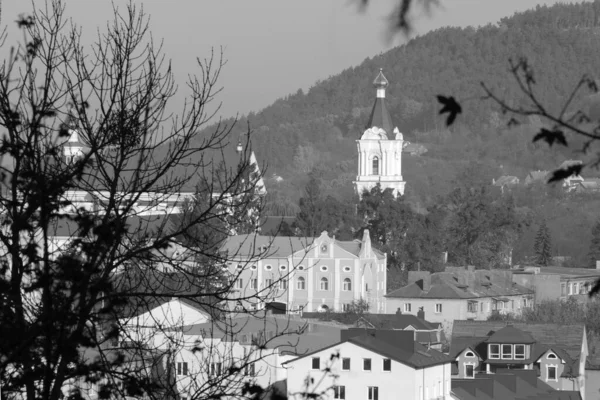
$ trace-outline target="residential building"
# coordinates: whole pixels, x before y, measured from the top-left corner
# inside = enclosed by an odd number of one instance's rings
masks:
[[[586,178],[576,184],[573,190],[577,193],[595,193],[600,192],[600,178]]]
[[[340,340],[336,343],[298,357],[283,364],[287,369],[287,392],[291,394],[305,392],[324,391],[322,399],[362,400],[420,399],[450,399],[451,358],[436,350],[425,347],[414,341],[411,331],[395,330],[348,329],[342,332]]]
[[[526,177],[524,181],[525,186],[526,185],[530,185],[536,183],[544,184],[546,183],[549,176],[550,172],[546,170],[537,170],[535,171],[530,171]]]
[[[176,382],[177,392],[186,397],[193,398],[194,394],[210,385],[215,389],[232,393],[236,391],[241,392],[244,384],[252,382],[264,388],[276,388],[284,392],[287,375],[287,369],[282,366],[285,362],[323,347],[336,343],[339,339],[341,328],[331,324],[315,322],[308,323],[299,317],[287,315],[271,315],[259,311],[256,315],[240,314],[221,320],[217,320],[175,329],[165,334],[171,337],[170,341],[162,340],[174,354],[173,362],[177,369],[177,377]],[[174,343],[178,344],[176,348],[172,348]]]
[[[497,179],[493,179],[492,182],[493,186],[499,187],[501,191],[502,195],[507,190],[509,190],[514,186],[518,185],[520,182],[519,178],[515,176],[511,176],[503,175],[505,176],[501,176]]]
[[[385,103],[386,89],[389,84],[381,69],[373,83],[376,89],[376,99],[364,132],[359,140],[356,140],[358,152],[358,175],[354,184],[359,197],[365,190],[369,190],[379,184],[383,190],[390,188],[396,196],[403,195],[405,184],[402,175],[402,166],[403,136],[398,129],[393,127],[393,123]]]
[[[545,267],[540,267],[526,266],[512,270],[513,281],[520,285],[534,290],[536,303],[548,300],[565,300],[569,298],[574,298],[581,302],[585,302],[590,301],[589,292],[596,282],[600,277],[600,269],[577,268],[555,267],[551,266]]]
[[[493,374],[480,374],[475,376],[475,378],[452,378],[452,395],[454,399],[461,400],[480,400],[482,399],[491,400],[526,399],[531,400],[578,400],[582,398],[578,391],[566,390],[558,390],[538,379],[536,371],[531,370],[499,369]]]
[[[449,330],[453,320],[461,319],[486,320],[494,312],[519,314],[524,307],[528,307],[533,304],[534,294],[533,290],[519,285],[512,280],[512,272],[508,270],[475,270],[472,266],[467,269],[456,267],[447,267],[444,272],[432,273],[428,271],[409,271],[408,284],[385,295],[387,313],[400,309],[406,312],[415,313],[422,309],[427,317],[427,321],[442,323],[445,329]]]
[[[316,311],[342,311],[349,308],[352,302],[361,299],[367,301],[372,312],[385,312],[384,296],[386,285],[386,273],[387,259],[385,254],[372,247],[368,230],[365,230],[362,240],[340,241],[324,232],[316,238],[287,237],[283,236],[271,237],[254,234],[230,236],[221,248],[229,261],[224,267],[235,284],[235,288],[239,291],[236,297],[246,297],[252,299],[236,305],[242,309],[262,309],[268,306],[283,312]]]
[[[563,179],[563,189],[568,192],[570,192],[576,189],[579,183],[583,182],[584,178],[578,173],[575,173],[568,177]],[[557,169],[566,169],[571,167],[580,165],[583,166],[583,162],[580,160],[565,160]]]
[[[473,378],[479,374],[492,374],[503,368],[535,370],[540,380],[557,390],[565,390],[578,391],[583,399],[585,400],[586,374],[585,367],[588,354],[588,345],[586,331],[584,325],[533,324],[519,323],[506,323],[502,321],[468,321],[460,320],[453,323],[451,347],[449,353],[453,360],[452,375],[458,379]]]
[[[405,330],[414,332],[414,340],[422,345],[440,350],[446,341],[444,331],[441,323],[435,323],[429,322],[424,319],[425,316],[423,311],[418,311],[416,315],[403,313],[399,310],[394,314],[387,314],[367,313],[363,314],[333,313],[320,313],[316,312],[310,313],[306,312],[301,316],[308,321],[316,320],[319,321],[333,321],[348,327],[382,330]]]

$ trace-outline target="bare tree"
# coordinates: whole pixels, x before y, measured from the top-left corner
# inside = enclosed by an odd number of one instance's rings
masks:
[[[177,89],[170,65],[150,33],[147,16],[131,3],[122,11],[115,9],[114,18],[89,49],[81,43],[81,29],[65,18],[64,3],[54,0],[17,21],[23,33],[23,42],[13,48],[0,67],[0,127],[1,208],[0,327],[0,378],[2,395],[9,398],[50,399],[85,397],[85,387],[95,386],[101,398],[116,394],[165,398],[182,397],[174,358],[182,351],[193,351],[173,328],[151,320],[148,325],[131,323],[131,319],[170,299],[180,299],[205,310],[213,320],[227,325],[230,305],[244,299],[259,302],[272,295],[272,286],[251,295],[233,288],[237,273],[222,268],[233,255],[219,252],[220,241],[238,226],[254,218],[260,173],[248,159],[249,146],[241,150],[239,162],[232,167],[221,163],[224,148],[237,143],[228,136],[232,127],[218,124],[209,130],[205,129],[215,113],[208,111],[219,91],[217,81],[224,61],[218,56],[197,60],[199,74],[187,79],[188,98],[179,113],[170,112]],[[236,362],[196,387],[190,397],[254,396],[261,391],[240,371],[263,357],[261,346],[254,346]],[[194,195],[183,201],[179,193],[194,189]],[[228,335],[235,334],[235,326],[230,326]]]

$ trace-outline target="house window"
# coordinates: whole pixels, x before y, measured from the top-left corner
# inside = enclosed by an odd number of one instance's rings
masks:
[[[561,283],[561,296],[566,296],[567,294],[566,283]]]
[[[251,268],[251,270],[257,270],[257,266],[256,265],[252,265]]]
[[[279,282],[279,289],[282,290],[287,290],[287,280],[285,279],[281,279]]]
[[[547,365],[547,380],[557,381],[557,366],[553,366],[549,365],[548,367]]]
[[[351,366],[351,363],[350,358],[342,358],[342,370],[347,371],[349,371]]]
[[[557,359],[557,356],[555,354],[551,353],[550,352],[547,356],[548,359]]]
[[[524,308],[526,308],[528,306],[527,303],[527,299],[525,296],[523,299],[523,303],[522,303]]]
[[[442,305],[441,303],[437,303],[435,306],[435,313],[442,313]]]
[[[303,277],[298,277],[297,280],[297,289],[300,290],[305,290],[305,278]]]
[[[512,359],[512,345],[508,344],[503,344],[502,347],[502,359]]]
[[[335,386],[333,387],[334,391],[334,399],[339,399],[344,400],[345,398],[345,386]]]
[[[514,350],[514,358],[518,360],[522,360],[526,358],[525,349],[525,345],[520,344],[516,344]]]
[[[279,267],[281,271],[285,271],[287,268],[287,266],[285,265],[280,265],[280,267]]]
[[[349,278],[345,278],[343,282],[343,290],[346,291],[351,291],[352,287],[351,279]]]
[[[411,312],[411,303],[405,303],[404,306],[404,312]]]
[[[372,175],[379,175],[379,158],[376,156],[374,156],[372,160]]]
[[[265,268],[265,270],[270,271],[272,270],[272,266],[270,265],[266,265]]]
[[[490,344],[488,350],[490,360],[491,359],[500,359],[500,345],[496,344]]]
[[[247,376],[254,376],[256,375],[255,364],[253,363],[249,363],[251,364],[246,364],[244,368],[244,374]]]
[[[347,266],[344,266],[343,269],[344,272],[351,272],[351,267]]]
[[[328,267],[324,265],[323,264],[320,268],[321,271],[324,272],[328,271]]]
[[[468,351],[465,353],[465,357],[475,357],[474,353],[470,351]]]
[[[325,291],[329,290],[328,289],[328,279],[324,277],[320,279],[320,290]]]
[[[320,358],[318,357],[313,357],[312,360],[312,369],[315,370],[319,370],[320,368]]]
[[[374,386],[369,386],[368,389],[368,400],[378,400],[378,387]]]
[[[266,279],[265,282],[265,287],[269,287],[271,286],[273,282],[272,279]]]
[[[237,289],[242,289],[243,287],[243,280],[244,279],[240,278],[236,280],[236,285],[235,285]]]
[[[306,268],[302,265],[299,265],[297,268],[297,270],[302,271]]]
[[[364,358],[363,361],[363,370],[366,371],[371,371],[371,359],[369,358]]]
[[[342,305],[342,311],[345,312],[349,312],[351,309],[351,304],[345,303],[343,304]]]
[[[476,313],[478,309],[478,302],[471,301],[469,302],[468,303],[468,312],[472,313]]]
[[[251,279],[251,289],[257,289],[258,287],[258,280],[256,278],[252,278],[254,279]]]
[[[470,378],[474,378],[474,365],[465,365],[465,377]]]
[[[177,375],[183,375],[187,376],[188,374],[188,363],[186,362],[177,362]]]
[[[211,363],[210,366],[210,375],[213,376],[217,376],[221,374],[221,368],[222,364],[219,362],[217,363]]]
[[[391,371],[391,360],[389,358],[385,358],[384,360],[383,358],[383,371],[387,372]]]

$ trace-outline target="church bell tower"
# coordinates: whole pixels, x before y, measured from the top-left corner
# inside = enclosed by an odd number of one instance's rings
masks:
[[[359,140],[356,140],[358,151],[358,175],[354,185],[360,197],[365,190],[369,190],[379,183],[382,190],[389,188],[393,190],[395,196],[403,195],[405,184],[403,180],[401,163],[403,143],[403,136],[397,128],[393,128],[393,124],[385,103],[385,92],[389,83],[381,69],[373,83],[376,90],[376,99],[364,132]]]

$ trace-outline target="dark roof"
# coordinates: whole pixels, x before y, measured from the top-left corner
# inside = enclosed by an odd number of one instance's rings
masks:
[[[550,349],[566,362],[562,376],[573,376],[578,374],[578,361],[580,356],[585,329],[584,325],[569,325],[513,323],[513,328],[502,333],[503,329],[507,328],[506,323],[501,321],[473,321],[455,320],[453,324],[451,345],[449,354],[454,359],[467,347],[474,349],[483,359],[487,359],[487,345],[496,333],[500,334],[500,339],[504,338],[513,339],[519,334],[514,331],[519,329],[523,338],[528,341],[530,336],[534,341],[530,359],[523,362],[533,362]]]
[[[384,296],[394,298],[421,298],[444,299],[473,299],[485,297],[491,297],[500,298],[501,296],[532,295],[533,291],[523,286],[514,283],[510,277],[511,271],[485,270],[478,270],[474,271],[462,271],[440,272],[432,274],[424,279],[430,279],[430,285],[428,290],[420,280],[415,281]]]
[[[530,344],[535,343],[535,339],[528,332],[518,329],[511,325],[507,325],[494,333],[488,337],[487,342],[489,343],[512,344]]]
[[[559,400],[580,400],[582,395],[577,391],[569,391],[557,390],[548,385],[537,378],[537,372],[534,370],[510,370],[502,369],[493,374],[480,374],[476,375],[475,379],[452,379],[452,392],[455,398],[462,400],[540,400],[546,399]]]
[[[416,342],[406,343],[406,337],[412,338],[411,332],[403,331],[379,330],[367,330],[357,329],[353,334],[350,330],[344,332],[349,333],[345,339],[327,346],[325,346],[311,353],[306,354],[293,360],[288,361],[283,364],[295,362],[297,360],[348,342],[363,348],[374,352],[382,356],[417,369],[450,363],[452,359],[446,355],[436,350],[424,346]]]
[[[220,338],[226,340],[236,340],[242,342],[249,340],[253,335],[255,336],[264,332],[272,332],[274,337],[265,343],[266,348],[277,349],[280,354],[304,355],[316,351],[324,346],[331,345],[339,341],[340,332],[342,328],[331,324],[315,322],[308,322],[302,319],[288,315],[265,315],[262,311],[251,314],[240,314],[225,320],[216,320],[183,328],[183,334],[188,335],[201,335],[205,337]]]
[[[393,132],[393,125],[391,117],[389,113],[385,104],[385,98],[377,97],[374,104],[368,121],[364,129],[369,129],[375,127],[382,128],[390,139]]]
[[[260,227],[260,234],[267,236],[277,236],[283,234],[286,230],[291,228],[297,218],[294,216],[266,216],[261,220]]]
[[[410,326],[411,326],[416,330],[438,330],[440,326],[440,323],[432,323],[411,314],[365,314],[358,319],[355,324],[359,322],[361,319],[371,324],[374,329],[399,329],[403,330]]]

